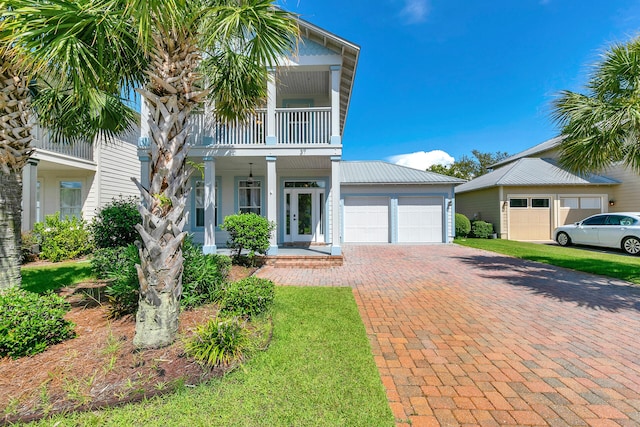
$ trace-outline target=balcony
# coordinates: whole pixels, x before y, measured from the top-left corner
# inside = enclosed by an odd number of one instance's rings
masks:
[[[212,145],[267,145],[268,129],[274,129],[275,145],[319,145],[331,143],[331,107],[317,107],[313,108],[275,108],[275,121],[274,126],[269,126],[267,113],[267,109],[259,109],[245,121],[238,120],[225,123],[215,122],[204,114],[200,113],[192,114],[190,121],[192,127],[189,140],[191,145],[195,146]]]
[[[85,160],[93,161],[94,155],[93,145],[89,142],[86,141],[70,143],[63,142],[59,143],[51,140],[47,131],[44,131],[37,126],[34,130],[34,139],[32,140],[31,147],[41,150],[45,150],[51,152]]]

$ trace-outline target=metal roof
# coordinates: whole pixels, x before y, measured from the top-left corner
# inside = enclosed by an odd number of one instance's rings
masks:
[[[498,186],[537,186],[560,185],[612,185],[619,184],[619,181],[604,176],[593,174],[578,175],[561,168],[552,159],[532,158],[522,158],[488,173],[456,187],[456,193],[460,193]]]
[[[341,161],[341,184],[460,184],[464,182],[464,180],[457,178],[411,168],[382,161]]]
[[[557,147],[565,137],[559,136],[543,142],[535,146],[518,153],[502,160],[490,166],[494,169],[512,162],[519,159],[532,156],[549,150]]]

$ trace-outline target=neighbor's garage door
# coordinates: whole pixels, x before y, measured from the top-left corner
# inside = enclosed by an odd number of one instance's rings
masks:
[[[443,230],[442,226],[443,204],[443,198],[413,197],[399,197],[398,202],[398,242],[403,243],[412,243],[443,242]]]
[[[521,198],[509,198],[509,239],[514,240],[547,240],[551,239],[551,217],[550,198],[544,197],[526,197]]]
[[[344,241],[352,243],[384,243],[389,242],[389,197],[346,197],[344,203]]]

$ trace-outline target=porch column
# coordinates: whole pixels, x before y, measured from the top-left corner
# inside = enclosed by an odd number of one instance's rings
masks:
[[[276,157],[266,157],[267,165],[266,187],[267,191],[267,220],[277,224],[277,185],[276,162]],[[270,238],[270,246],[266,255],[277,255],[278,251],[277,239],[278,233],[277,228],[273,232]]]
[[[204,165],[204,224],[205,228],[204,233],[204,238],[203,253],[208,254],[215,254],[217,250],[215,239],[216,218],[215,217],[215,202],[216,198],[215,189],[215,158],[211,156],[203,157]]]
[[[341,144],[340,125],[340,76],[341,66],[330,66],[331,74],[331,144]]]
[[[32,230],[36,220],[36,214],[37,172],[38,159],[30,158],[27,162],[23,169],[22,176],[22,223],[22,231],[27,231]]]
[[[341,222],[340,201],[341,197],[340,186],[340,168],[341,156],[335,156],[331,158],[331,208],[332,240],[331,255],[341,255],[341,228],[342,220]]]
[[[276,79],[276,68],[272,67],[268,69],[267,92],[267,105],[266,128],[266,145],[276,145],[277,141],[276,130],[276,108],[277,98],[275,77]]]

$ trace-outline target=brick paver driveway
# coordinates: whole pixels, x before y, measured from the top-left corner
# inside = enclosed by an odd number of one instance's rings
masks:
[[[265,267],[258,274],[285,285],[352,286],[390,404],[398,424],[428,425],[529,425],[579,426],[640,425],[640,292],[625,283],[454,245],[412,246],[345,246],[345,266],[329,269],[296,269]]]

